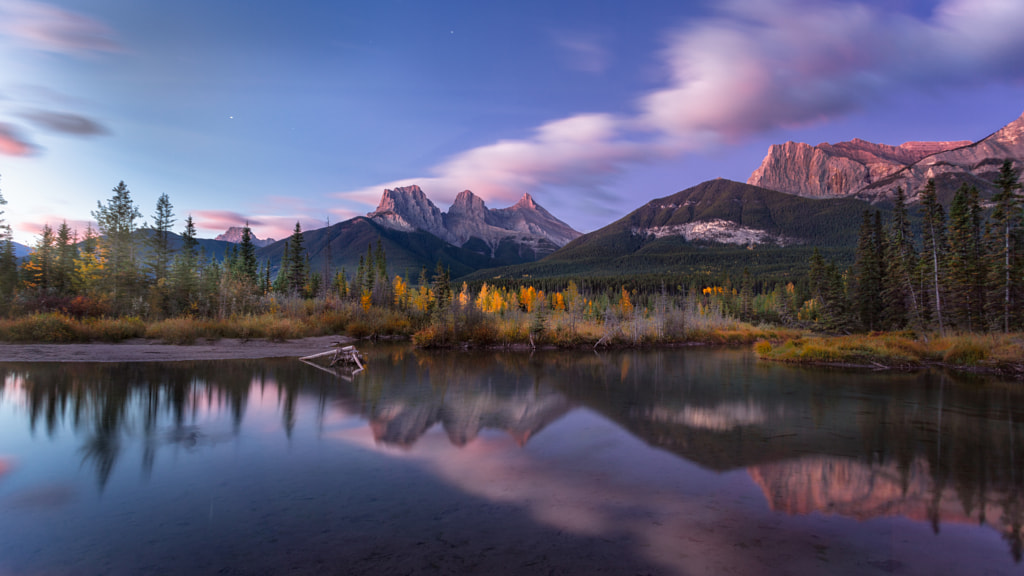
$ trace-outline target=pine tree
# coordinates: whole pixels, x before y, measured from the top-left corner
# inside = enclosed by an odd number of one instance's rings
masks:
[[[98,223],[102,236],[101,246],[106,262],[104,274],[107,284],[117,306],[123,310],[128,306],[130,299],[135,296],[138,283],[136,244],[134,234],[137,228],[136,221],[142,214],[135,205],[125,184],[122,180],[113,190],[114,194],[105,205],[97,202],[97,209],[91,213]]]
[[[946,252],[948,308],[950,322],[955,323],[959,328],[971,331],[983,328],[984,269],[982,263],[981,210],[978,189],[963,183],[958,189],[950,206],[949,219],[949,229]]]
[[[170,245],[170,234],[175,221],[172,205],[167,194],[162,194],[158,199],[147,243],[149,248],[148,261],[146,266],[149,272],[151,281],[156,284],[168,277],[173,251]]]
[[[990,219],[989,242],[990,265],[989,298],[989,311],[996,327],[1008,333],[1013,322],[1015,302],[1015,294],[1020,288],[1020,274],[1014,274],[1021,258],[1019,232],[1021,225],[1021,211],[1020,200],[1016,193],[1021,187],[1019,180],[1019,171],[1014,169],[1011,161],[1007,160],[1002,163],[999,175],[995,182],[998,192],[991,199],[995,205]]]
[[[3,217],[4,211],[0,209],[0,314],[7,314],[18,282],[17,259],[15,254],[12,230]],[[0,192],[0,208],[8,203]]]
[[[34,250],[22,267],[22,274],[26,287],[33,291],[39,296],[52,294],[54,286],[56,254],[54,234],[52,228],[45,223],[34,247]]]
[[[864,210],[853,270],[852,301],[857,322],[862,329],[874,330],[880,327],[881,315],[881,301],[879,297],[883,283],[883,262],[881,257],[882,239],[880,232],[880,215],[876,210],[874,219],[869,211]]]
[[[191,312],[197,303],[199,275],[199,265],[198,242],[196,238],[196,230],[191,214],[186,218],[185,227],[182,236],[183,247],[174,260],[171,273],[172,287],[172,304],[178,313]]]
[[[946,239],[946,228],[944,211],[937,199],[935,182],[930,178],[921,196],[922,218],[922,268],[926,271],[928,294],[931,299],[931,308],[935,313],[935,319],[938,324],[940,334],[945,335],[945,324],[943,316],[943,307],[945,298],[943,292],[945,281],[944,250],[947,244]]]
[[[289,240],[286,256],[288,262],[287,287],[288,292],[294,295],[302,295],[305,289],[308,278],[308,270],[305,251],[303,247],[303,236],[300,223],[296,222],[295,228],[293,233]]]
[[[920,298],[917,288],[916,263],[918,259],[913,243],[910,221],[906,206],[905,195],[902,187],[898,187],[894,198],[893,217],[885,244],[885,281],[881,293],[884,304],[881,314],[883,326],[887,329],[901,329],[909,324],[915,328],[922,328]]]
[[[252,234],[248,222],[246,222],[238,249],[238,263],[239,275],[247,289],[251,291],[257,291],[259,280],[259,267],[256,256],[256,248],[252,238]]]
[[[75,235],[69,227],[65,220],[58,228],[56,236],[56,243],[54,286],[56,292],[61,295],[70,295],[74,293],[77,282],[75,277],[76,273],[75,261],[78,257],[78,251],[75,245],[76,241]]]

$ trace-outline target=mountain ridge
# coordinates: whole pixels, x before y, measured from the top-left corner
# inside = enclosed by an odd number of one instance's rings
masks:
[[[909,201],[915,201],[917,194],[929,179],[935,179],[942,197],[949,197],[962,182],[975,185],[985,197],[994,192],[993,181],[1003,160],[1011,159],[1018,168],[1024,163],[1024,113],[1016,119],[979,141],[909,142],[896,146],[872,143],[859,139],[833,144],[823,143],[815,146],[796,142],[772,145],[760,166],[753,171],[746,183],[804,197],[821,198],[856,197],[873,202],[885,201],[893,197],[898,186],[905,190]]]

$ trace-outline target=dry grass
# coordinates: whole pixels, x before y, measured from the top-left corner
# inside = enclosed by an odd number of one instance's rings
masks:
[[[988,370],[1002,372],[1019,372],[1024,361],[1024,334],[963,334],[940,337],[902,332],[830,337],[796,337],[777,344],[758,342],[754,350],[761,359],[803,363],[838,363],[860,365],[878,365],[892,367],[913,367],[928,364],[941,364],[959,368]]]

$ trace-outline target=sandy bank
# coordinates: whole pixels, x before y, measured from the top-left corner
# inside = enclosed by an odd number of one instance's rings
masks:
[[[255,340],[224,339],[213,341],[201,340],[192,345],[170,345],[154,340],[134,339],[115,344],[105,343],[71,344],[12,344],[0,343],[0,362],[135,362],[243,359],[286,357],[300,357],[329,349],[332,342],[353,340],[343,336],[323,336],[278,342]]]

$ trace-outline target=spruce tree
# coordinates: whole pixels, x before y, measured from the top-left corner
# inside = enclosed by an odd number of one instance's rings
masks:
[[[147,242],[149,250],[147,266],[152,282],[156,284],[168,277],[173,251],[170,244],[170,236],[175,220],[172,205],[167,194],[162,194],[158,199]]]
[[[289,240],[286,260],[288,261],[287,288],[288,292],[294,295],[302,295],[308,279],[308,270],[305,251],[303,247],[303,236],[300,223],[296,222],[295,228],[293,233]]]
[[[253,243],[251,230],[247,221],[246,222],[238,249],[238,265],[240,277],[248,290],[253,291],[258,290],[259,276],[259,265],[257,261],[255,244]]]
[[[910,221],[906,205],[905,195],[902,187],[898,187],[894,198],[893,217],[885,244],[885,281],[881,293],[884,304],[881,314],[883,326],[887,329],[901,329],[909,324],[915,328],[922,328],[920,298],[917,286],[916,263],[918,259],[913,243]]]
[[[990,315],[994,320],[994,325],[1005,332],[1009,332],[1013,322],[1016,291],[1020,290],[1020,275],[1013,272],[1018,269],[1021,256],[1019,232],[1021,225],[1021,211],[1020,200],[1016,191],[1022,188],[1019,179],[1019,171],[1014,169],[1011,160],[1004,160],[999,175],[995,182],[998,192],[991,198],[994,205],[990,220],[989,243],[990,266],[989,296],[988,300]]]
[[[860,327],[867,330],[874,330],[880,327],[881,315],[881,301],[879,297],[883,283],[883,262],[881,256],[882,239],[879,231],[880,225],[880,214],[876,211],[874,219],[869,211],[864,210],[856,252],[853,272],[852,301],[855,317]]]
[[[978,189],[963,183],[957,190],[950,207],[946,255],[947,265],[947,285],[949,320],[959,328],[971,331],[984,328],[982,324],[984,288],[984,270],[982,262],[981,212]]]
[[[135,233],[137,227],[136,220],[142,216],[135,204],[125,183],[122,181],[111,190],[115,194],[104,204],[97,202],[97,209],[91,213],[98,223],[101,234],[101,248],[105,256],[104,276],[115,303],[122,311],[126,310],[131,299],[136,295],[138,283],[137,256]]]
[[[74,293],[75,279],[75,262],[78,257],[78,251],[75,245],[76,241],[75,235],[65,220],[59,227],[56,234],[56,243],[54,286],[56,292],[61,295],[70,295]]]
[[[931,300],[931,308],[935,313],[935,319],[938,324],[940,334],[945,334],[945,324],[943,316],[945,272],[945,263],[944,250],[947,244],[946,239],[946,228],[944,211],[937,199],[935,182],[930,178],[921,196],[922,220],[922,267],[926,274],[926,283],[928,296]]]

